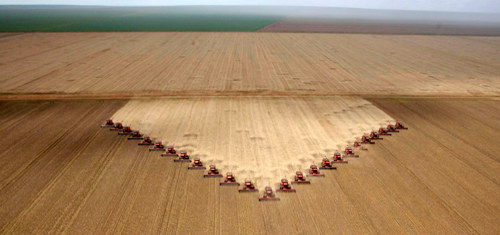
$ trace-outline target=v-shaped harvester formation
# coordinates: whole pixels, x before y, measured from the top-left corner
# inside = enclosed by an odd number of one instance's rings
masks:
[[[353,147],[347,145],[342,154],[338,151],[333,154],[332,161],[326,156],[322,159],[319,167],[314,162],[310,165],[308,176],[315,177],[320,177],[325,176],[319,170],[336,170],[338,167],[333,164],[345,164],[349,162],[345,158],[357,158],[360,156],[354,150],[368,150],[362,145],[369,144],[375,144],[375,140],[383,140],[383,136],[389,136],[402,130],[409,129],[399,121],[396,121],[395,124],[390,124],[385,127],[380,127],[377,131],[373,131],[368,134],[363,135],[358,139],[354,140]],[[185,162],[192,163],[188,167],[189,170],[205,170],[206,168],[200,158],[196,157],[192,160],[186,151],[180,151],[179,155],[172,144],[165,148],[161,141],[154,142],[149,136],[145,136],[138,130],[134,130],[129,126],[125,126],[120,122],[115,122],[111,119],[107,119],[101,128],[109,128],[110,131],[118,131],[118,135],[128,136],[128,140],[142,140],[137,145],[151,145],[150,151],[163,151],[159,156],[166,157],[174,157],[174,162]],[[281,179],[280,186],[277,192],[296,192],[296,189],[292,188],[291,184],[309,184],[311,183],[299,168],[294,177],[294,180],[290,182],[286,177]],[[211,164],[203,177],[208,178],[217,177],[225,179],[219,183],[221,186],[226,185],[240,186],[232,172],[227,172],[225,177],[221,174],[214,164]],[[259,201],[276,201],[281,200],[276,195],[269,183],[265,188],[263,196],[259,197]],[[239,190],[239,192],[258,192],[253,182],[249,179],[245,179],[243,186]]]

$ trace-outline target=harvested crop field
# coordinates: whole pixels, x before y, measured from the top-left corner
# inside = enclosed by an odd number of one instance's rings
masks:
[[[242,180],[249,178],[255,182],[257,187],[261,189],[270,184],[277,188],[281,178],[286,177],[293,179],[296,171],[300,169],[306,171],[313,162],[319,163],[324,156],[332,157],[336,150],[342,152],[347,144],[352,144],[355,139],[390,123],[395,123],[393,119],[364,99],[357,97],[336,97],[315,98],[221,97],[178,98],[174,99],[135,100],[128,103],[112,116],[113,120],[123,120],[125,124],[169,145],[174,145],[177,150],[185,150],[192,156],[198,156],[206,165],[214,163],[222,173],[230,171]]]
[[[312,95],[328,94],[437,95],[498,95],[500,88],[500,70],[499,37],[374,35],[279,33],[195,32],[186,33],[172,32],[132,33],[42,33],[8,34],[0,39],[0,92],[6,94],[56,93],[117,94],[131,96],[140,96],[145,94],[164,95],[213,95],[229,93],[244,94],[303,94]]]
[[[84,233],[122,232],[133,233],[277,233],[311,232],[326,234],[336,231],[356,233],[487,233],[494,234],[499,232],[500,199],[498,145],[500,118],[499,101],[494,99],[416,99],[369,99],[372,103],[390,116],[404,120],[410,128],[369,146],[358,159],[350,159],[349,164],[333,172],[325,172],[326,177],[312,180],[312,185],[298,185],[296,194],[279,194],[281,202],[260,203],[255,199],[259,194],[239,194],[235,187],[220,187],[217,179],[203,179],[201,171],[187,171],[187,163],[175,164],[168,158],[160,158],[157,152],[149,152],[123,137],[98,126],[103,120],[127,105],[121,101],[2,101],[0,112],[3,132],[11,133],[11,137],[0,140],[2,160],[0,200],[0,228],[3,233],[45,233],[49,232]]]

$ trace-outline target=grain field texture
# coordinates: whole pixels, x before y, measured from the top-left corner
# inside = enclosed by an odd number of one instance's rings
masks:
[[[267,185],[277,186],[281,178],[286,177],[292,179],[298,169],[307,170],[313,162],[319,163],[324,156],[331,158],[335,151],[342,152],[347,144],[352,144],[354,139],[395,121],[392,118],[362,98],[334,96],[335,97],[313,98],[221,97],[212,97],[132,100],[114,114],[112,118],[141,131],[149,136],[166,144],[175,146],[177,150],[186,150],[192,157],[197,156],[207,165],[214,163],[222,173],[233,172],[241,181],[245,178],[252,179],[258,188],[263,189]]]
[[[0,38],[0,93],[7,94],[55,93],[104,94],[119,94],[138,95],[148,93],[168,95],[187,95],[194,94],[211,95],[229,92],[240,94],[268,93],[303,94],[346,94],[438,95],[464,95],[468,96],[499,95],[500,85],[498,78],[500,74],[500,37],[450,36],[332,34],[288,33],[184,32],[129,32],[125,33],[39,33],[7,34]]]
[[[312,179],[312,185],[298,185],[296,194],[279,194],[281,202],[257,202],[257,193],[239,194],[235,187],[220,187],[217,179],[204,179],[201,171],[187,171],[187,163],[178,164],[162,157],[113,132],[99,128],[99,124],[126,104],[122,101],[0,101],[0,131],[12,134],[10,138],[1,138],[0,213],[0,231],[5,234],[42,233],[86,234],[91,233],[194,233],[217,234],[254,233],[310,233],[329,234],[333,232],[378,234],[385,233],[428,233],[495,234],[500,233],[500,174],[499,151],[500,101],[492,99],[379,99],[373,98],[369,102],[394,118],[404,120],[410,129],[385,138],[361,153],[360,158],[350,159],[349,164],[333,172],[325,172],[326,177]]]

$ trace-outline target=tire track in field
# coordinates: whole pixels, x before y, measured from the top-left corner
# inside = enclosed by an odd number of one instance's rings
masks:
[[[81,42],[88,40],[88,38],[84,38],[84,39],[73,41],[64,45],[59,45],[49,49],[45,50],[32,54],[21,57],[9,61],[1,62],[4,64],[21,61],[23,61],[30,57],[37,56],[41,55],[48,52],[65,48]],[[24,35],[24,33],[21,33],[14,36],[20,35]],[[3,37],[0,37],[1,38],[3,39]]]
[[[186,196],[188,192],[188,180],[186,180],[187,171],[185,167],[179,167],[179,169],[183,172],[185,172],[184,176],[184,183],[181,184],[181,187],[184,187],[181,194],[182,200],[176,199],[173,200],[178,201],[182,201],[181,202],[178,209],[177,214],[179,214],[179,217],[176,224],[175,229],[169,231],[176,231],[176,234],[179,230],[181,222],[180,224],[179,220],[183,217],[185,209],[187,205],[186,200]],[[175,206],[172,206],[170,212],[169,217],[170,219],[174,211]],[[174,196],[178,196],[176,192]],[[184,163],[180,163],[184,165],[186,164]],[[183,177],[179,177],[180,180]]]
[[[182,173],[180,172],[184,170],[179,167],[175,167],[175,172],[174,174],[175,176],[173,180],[175,183],[173,189],[169,194],[168,198],[169,198],[168,202],[164,210],[162,218],[165,218],[165,214],[166,215],[166,219],[162,220],[160,225],[159,228],[161,228],[162,232],[174,231],[174,230],[170,228],[173,219],[172,218],[176,212],[174,208],[175,203],[176,204],[180,204],[180,203],[185,200],[180,200],[177,198],[181,187],[186,186],[181,184],[181,179],[183,175]],[[182,195],[185,195],[185,191],[183,191],[183,194],[181,194],[181,198],[183,199]],[[166,220],[167,224],[164,224]],[[178,228],[176,227],[175,231]],[[186,183],[187,185],[187,180]]]
[[[5,198],[4,201],[13,201],[16,203],[22,203],[27,206],[30,207],[37,198],[37,196],[50,182],[50,178],[42,178],[34,185],[34,189],[27,189],[24,184],[20,184],[16,181],[21,180],[27,181],[24,179],[31,175],[29,174],[34,174],[33,170],[39,170],[42,172],[50,168],[55,168],[54,173],[67,165],[60,165],[56,162],[54,162],[56,158],[50,159],[46,162],[41,162],[42,160],[50,157],[46,155],[58,147],[60,147],[60,143],[64,140],[67,140],[68,135],[74,131],[80,129],[78,125],[84,125],[80,122],[90,114],[96,111],[98,107],[92,107],[84,109],[83,117],[78,120],[75,124],[67,129],[54,141],[35,156],[35,158],[31,159],[9,177],[10,180],[2,187],[10,190],[14,189],[19,190],[23,189],[28,190],[27,194],[23,197],[17,198]],[[27,208],[16,208],[16,210],[11,210],[9,216],[14,218],[14,220],[19,217],[19,215]],[[2,229],[5,229],[12,220],[6,222],[6,224],[2,225]],[[46,177],[52,177],[49,172],[44,172],[49,175]],[[56,157],[61,158],[58,154]],[[10,193],[17,193],[14,191]],[[26,174],[29,175],[25,177]]]
[[[43,79],[52,77],[56,74],[68,67],[72,66],[74,64],[78,64],[88,60],[95,57],[100,56],[110,51],[110,48],[106,48],[101,50],[75,61],[69,63],[62,67],[57,68],[47,73],[37,77],[24,83],[14,87],[10,90],[18,90],[25,86],[26,86],[33,83],[38,82]]]
[[[44,57],[35,58],[27,63],[23,63],[23,67],[19,68],[19,63],[6,67],[4,74],[0,79],[4,86],[8,86],[12,87],[5,91],[13,91],[14,87],[19,87],[19,84],[28,83],[35,77],[40,77],[40,74],[47,74],[53,71],[61,71],[65,68],[67,69],[62,72],[67,76],[47,76],[43,83],[38,83],[33,87],[28,86],[23,88],[23,90],[33,93],[38,93],[42,90],[51,93],[57,93],[56,89],[63,86],[67,88],[63,93],[71,93],[71,85],[67,86],[66,77],[75,77],[82,78],[88,70],[79,69],[78,75],[74,75],[68,72],[68,64],[74,64],[78,62],[85,64],[82,58],[86,58],[97,50],[103,48],[101,41],[109,40],[109,35],[105,37],[90,38],[93,40],[85,40],[88,42],[93,42],[96,44],[78,44],[74,47],[70,47],[71,52],[69,54],[65,51],[53,50],[49,53],[44,54]],[[47,62],[47,58],[56,58]],[[81,79],[81,81],[85,81],[89,78]],[[38,66],[38,65],[43,62],[43,66]]]
[[[172,200],[175,196],[176,191],[177,193],[179,183],[179,179],[180,177],[178,173],[181,169],[178,167],[174,168],[174,170],[172,180],[176,182],[175,183],[170,185],[172,186],[173,190],[170,191],[172,192],[167,194],[172,195],[167,198],[170,200],[166,200],[167,202],[163,209],[162,216],[159,217],[161,220],[157,230],[156,233],[162,233],[168,231],[168,224],[166,224],[167,228],[164,229],[164,221],[167,221],[167,223],[170,221],[170,217],[172,213],[173,200]],[[164,183],[170,183],[168,181]]]
[[[48,109],[49,105],[46,103],[42,103],[42,104],[35,107],[25,107],[19,108],[19,106],[15,106],[13,105],[8,108],[14,109],[14,111],[9,110],[11,111],[8,112],[9,116],[6,120],[2,121],[2,125],[0,128],[0,132],[3,133],[12,133],[14,128],[15,128],[26,122],[26,120],[32,119],[27,117],[33,117],[36,113],[37,112],[43,112],[43,111]]]
[[[70,165],[78,158],[83,151],[85,151],[90,144],[96,137],[100,131],[96,131],[82,146],[71,159],[60,171],[55,177],[51,179],[41,191],[34,197],[35,199],[31,202],[29,206],[20,213],[15,218],[11,220],[12,222],[6,225],[7,229],[4,229],[4,232],[11,233],[13,229],[22,217],[31,212],[31,211],[45,194],[52,189],[54,185],[61,177],[65,172]]]
[[[441,197],[434,192],[419,176],[415,174],[413,170],[405,165],[401,160],[397,158],[391,150],[391,149],[386,147],[382,144],[381,143],[380,147],[386,151],[384,152],[387,152],[391,158],[391,163],[395,163],[401,168],[405,170],[405,171],[413,176],[412,178],[416,180],[420,185],[424,186],[429,193],[437,199],[439,200],[440,204],[444,206],[447,210],[453,212],[454,215],[459,218],[462,223],[466,225],[470,232],[474,233],[478,233],[478,231],[457,211]],[[440,144],[434,139],[432,139],[433,142]],[[415,150],[417,149],[413,146],[409,146],[413,149]],[[431,136],[427,135],[425,136],[429,137]]]
[[[497,231],[491,226],[497,222],[491,215],[498,214],[498,205],[493,198],[499,195],[498,186],[488,177],[479,172],[484,165],[478,164],[471,166],[472,156],[460,159],[461,155],[457,155],[455,150],[463,148],[459,139],[459,144],[452,142],[458,139],[450,137],[449,133],[438,128],[431,122],[434,120],[442,120],[442,116],[424,118],[426,113],[432,114],[432,108],[428,108],[424,109],[420,108],[422,104],[439,107],[441,103],[436,104],[426,101],[414,100],[416,104],[408,103],[393,106],[391,101],[376,101],[376,104],[390,113],[398,113],[399,116],[406,118],[408,123],[413,123],[414,128],[420,133],[412,133],[412,141],[429,146],[428,140],[433,142],[439,148],[429,148],[425,151],[418,148],[412,144],[410,146],[413,151],[408,153],[419,152],[419,154],[410,154],[410,155],[422,156],[431,155],[431,157],[421,161],[411,159],[411,156],[408,160],[410,164],[419,164],[420,171],[414,172],[424,179],[428,181],[428,186],[434,189],[434,192],[439,195],[463,217],[466,218],[469,224],[474,224],[473,228],[478,231]],[[461,127],[460,123],[445,124],[442,127],[449,125],[453,128]],[[481,140],[472,140],[471,143],[479,143]],[[459,120],[467,119],[459,115]],[[474,150],[470,148],[466,151]],[[495,176],[495,173],[489,173]],[[417,106],[418,113],[415,108]],[[446,139],[443,143],[443,138]],[[409,152],[404,149],[404,152]]]
[[[65,224],[64,223],[66,218],[71,217],[70,213],[72,213],[75,207],[77,201],[81,195],[85,195],[84,191],[89,187],[92,191],[93,177],[88,177],[79,183],[83,185],[72,194],[74,195],[70,195],[75,198],[73,202],[74,203],[70,203],[59,212],[60,215],[57,220],[51,228],[51,229],[55,228],[60,230],[63,226],[70,226]],[[98,128],[96,132],[92,139],[88,141],[85,148],[78,152],[72,160],[71,163],[67,164],[63,171],[58,176],[58,178],[64,175],[75,174],[80,173],[81,169],[76,168],[77,172],[73,172],[71,168],[74,166],[76,161],[81,159],[81,154],[85,152],[90,152],[92,153],[94,149],[89,149],[90,144],[94,143],[98,144],[103,144],[108,142],[97,142],[101,140],[97,138],[97,136],[102,137],[106,133],[107,129]],[[114,105],[108,105],[105,107],[101,108],[101,113],[107,113],[112,112],[112,109],[114,109]],[[102,120],[104,116],[101,118],[99,114],[98,116],[92,116],[96,123]],[[109,141],[112,147],[117,144],[121,140],[117,139],[118,140]],[[95,161],[92,159],[87,159],[91,165]],[[96,160],[100,162],[95,165],[101,165],[104,160]],[[106,105],[102,102],[97,102],[101,106]],[[109,148],[104,153],[111,151]],[[58,183],[63,183],[66,181],[62,181]],[[78,174],[74,177],[77,178]]]
[[[65,131],[54,141],[48,146],[35,155],[35,157],[30,161],[20,168],[10,176],[7,179],[5,184],[0,186],[0,191],[2,191],[12,183],[15,181],[24,174],[27,169],[34,164],[34,162],[38,161],[41,157],[47,153],[60,143],[62,139],[63,139],[80,124],[80,122],[86,118],[89,114],[97,109],[95,106],[84,113],[83,114],[81,118],[73,125]]]
[[[122,149],[125,142],[123,139],[112,144],[111,149],[103,158],[102,164],[99,164],[99,167],[93,175],[90,178],[94,180],[89,180],[89,182],[95,182],[96,185],[106,172],[110,165],[112,159],[115,158],[116,153],[117,153]],[[68,232],[67,230],[72,226],[75,220],[79,215],[79,214],[82,209],[86,204],[88,200],[93,194],[97,190],[92,190],[87,193],[82,201],[72,216],[67,222],[67,226],[61,227],[58,233],[64,234]]]
[[[117,194],[112,201],[116,204],[116,207],[106,211],[108,214],[104,222],[103,220],[100,226],[105,231],[111,231],[112,233],[116,233],[118,227],[119,227],[121,219],[130,214],[126,213],[116,213],[121,210],[121,206],[125,204],[127,205],[126,208],[131,208],[134,202],[137,195],[133,190],[136,186],[141,180],[139,176],[141,171],[144,169],[145,164],[148,160],[144,151],[140,151],[143,153],[135,156],[134,162],[130,165],[124,181],[121,185],[120,190]],[[130,199],[131,204],[124,203],[125,201]],[[113,219],[115,221],[113,224]],[[128,212],[129,210],[125,210]]]
[[[10,133],[13,129],[17,130],[9,136],[12,138],[3,141],[2,145],[6,144],[3,150],[4,150],[0,155],[1,157],[5,156],[9,153],[13,155],[17,155],[18,153],[23,151],[26,146],[22,140],[36,139],[35,137],[40,135],[40,132],[45,133],[43,132],[48,131],[52,128],[56,128],[58,124],[52,121],[52,119],[57,119],[57,112],[49,112],[51,108],[49,106],[41,107],[43,109],[47,108],[47,110],[40,110],[40,113],[37,112],[32,115],[27,115],[17,121],[22,123],[16,123],[12,126],[6,130],[2,130],[3,133]],[[37,119],[38,123],[32,123],[25,119]],[[30,128],[29,126],[35,124],[42,124],[35,128]],[[7,164],[5,161],[4,163],[0,163],[1,168],[5,168]],[[45,139],[49,139],[48,142],[52,141],[48,138]]]
[[[51,228],[52,229],[56,228],[55,232],[59,233],[71,224],[66,223],[67,218],[72,218],[73,214],[81,204],[79,202],[81,198],[83,200],[82,195],[84,198],[88,191],[90,187],[90,190],[94,190],[93,185],[96,183],[93,176],[89,175],[85,180],[80,183],[82,186],[73,194],[77,194],[74,199],[73,203],[68,204],[62,211],[62,215],[58,217],[56,221]],[[115,146],[122,140],[117,139],[109,142],[112,144],[108,145],[113,148]],[[102,165],[106,158],[104,157],[99,159],[95,165],[98,166]],[[108,149],[103,155],[106,156],[112,149]],[[46,230],[42,230],[42,232],[44,231]]]
[[[160,230],[161,222],[165,217],[160,217],[165,210],[165,207],[168,202],[167,196],[172,188],[167,186],[175,186],[172,181],[176,167],[172,167],[173,162],[169,161],[170,159],[160,158],[152,152],[146,151],[146,155],[140,156],[147,160],[144,166],[141,170],[145,172],[135,184],[130,203],[126,202],[121,203],[129,204],[128,208],[123,209],[128,216],[121,221],[119,221],[119,225],[115,231],[119,233],[127,232],[128,233],[156,233]],[[151,202],[144,205],[145,201]],[[146,213],[148,216],[141,216]]]
[[[462,145],[465,145],[472,149],[474,149],[483,155],[495,161],[495,157],[481,149],[479,149],[475,146],[471,144],[466,140],[462,137],[453,132],[450,131],[444,128],[436,121],[423,115],[413,108],[409,107],[408,105],[402,104],[402,106],[409,110],[416,116],[425,121],[433,126],[433,129],[438,129],[443,132],[452,137],[460,141]],[[454,156],[459,156],[461,153],[455,151],[454,149],[438,140],[433,136],[426,133],[422,133],[432,140],[437,143],[448,151],[454,153],[453,155],[456,160],[461,161],[465,165],[469,165],[470,163],[464,159]],[[473,169],[484,177],[488,179],[500,187],[500,183],[496,179],[492,178],[481,171],[479,171],[474,167]]]

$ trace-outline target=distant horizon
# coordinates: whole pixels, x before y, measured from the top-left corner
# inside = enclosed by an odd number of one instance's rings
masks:
[[[219,5],[197,4],[188,5],[184,4],[174,5],[105,5],[83,4],[53,4],[49,3],[43,4],[8,4],[0,3],[0,7],[15,7],[44,6],[53,7],[57,6],[68,7],[119,7],[127,8],[139,7],[188,7],[192,6],[193,7],[197,6],[202,7],[249,7],[284,7],[282,8],[290,7],[313,8],[325,8],[348,9],[364,10],[385,11],[399,11],[422,12],[434,12],[457,13],[463,13],[486,14],[500,14],[500,12],[492,11],[455,11],[433,10],[402,9],[394,9],[389,8],[385,9],[379,8],[371,8],[349,7],[323,6],[314,6],[292,5],[255,5],[251,4],[247,5]]]

